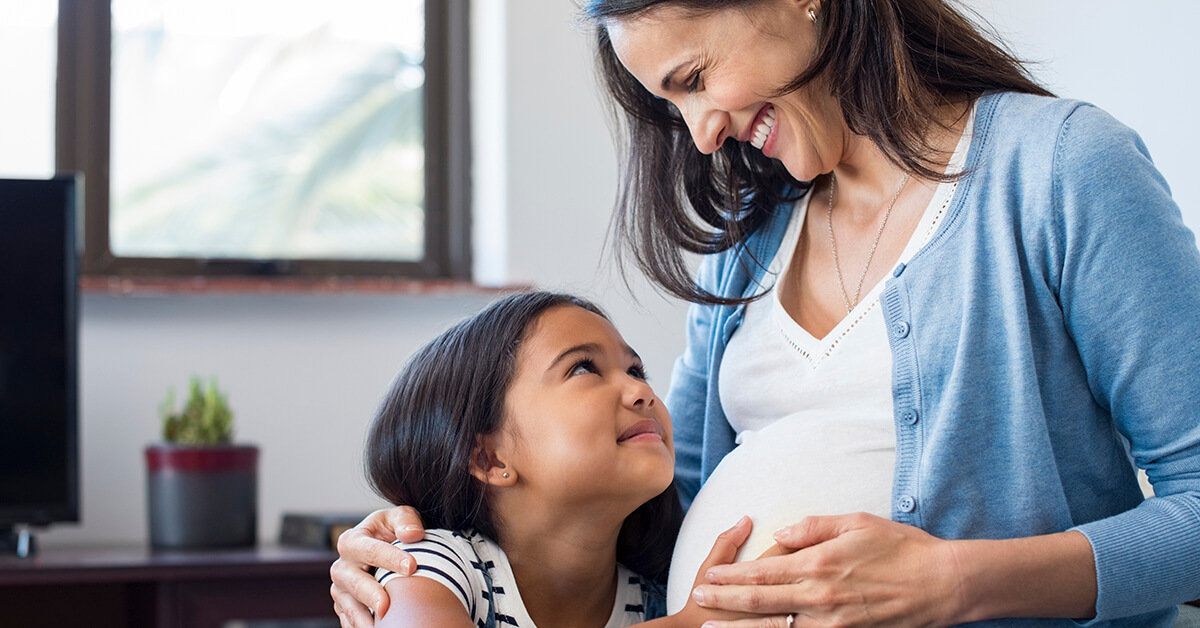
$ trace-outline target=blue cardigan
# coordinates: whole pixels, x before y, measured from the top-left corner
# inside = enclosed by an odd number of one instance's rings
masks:
[[[964,177],[936,234],[923,249],[894,271],[881,296],[894,364],[892,380],[897,446],[891,518],[948,539],[1015,538],[1077,529],[1092,543],[1098,575],[1097,626],[1170,626],[1177,603],[1200,597],[1200,251],[1138,135],[1102,111],[1077,101],[1002,93],[980,98]],[[723,351],[742,320],[744,307],[693,305],[689,311],[687,348],[676,364],[666,402],[674,418],[678,486],[686,506],[734,443],[734,434],[722,410],[717,382]],[[702,261],[699,284],[717,295],[744,297],[762,292],[758,282],[779,246],[791,212],[791,204],[781,208],[741,246]],[[1158,497],[1143,501],[1133,465],[1145,469]],[[996,625],[1067,626],[1071,621],[1009,620]]]

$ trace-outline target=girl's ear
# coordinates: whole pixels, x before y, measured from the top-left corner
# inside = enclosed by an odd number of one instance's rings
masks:
[[[516,484],[517,476],[516,470],[505,464],[499,451],[498,435],[482,435],[477,437],[475,446],[472,451],[470,462],[470,472],[477,479],[487,485],[499,487],[510,487]]]

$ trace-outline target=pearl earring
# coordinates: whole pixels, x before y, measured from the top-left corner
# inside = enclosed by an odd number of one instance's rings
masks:
[[[808,12],[808,16],[813,23],[816,23],[817,19],[817,17],[815,9],[809,7]]]
[[[510,477],[509,473],[507,472],[503,472],[501,477],[506,479]]]

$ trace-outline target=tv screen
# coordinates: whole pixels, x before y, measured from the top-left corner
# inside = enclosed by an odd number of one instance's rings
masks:
[[[58,177],[48,180],[22,180],[0,179],[0,412],[0,530],[22,523],[39,525],[78,520],[77,379],[77,311],[76,228],[78,209],[75,177]]]

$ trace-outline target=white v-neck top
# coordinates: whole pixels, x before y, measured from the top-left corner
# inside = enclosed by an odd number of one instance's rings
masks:
[[[727,346],[719,376],[720,398],[725,414],[736,433],[738,446],[719,463],[689,509],[674,553],[668,592],[668,612],[676,612],[685,604],[694,577],[717,535],[746,514],[754,520],[754,530],[739,554],[739,560],[751,560],[773,544],[772,533],[809,515],[863,512],[890,517],[896,444],[891,385],[892,358],[879,298],[887,279],[872,287],[846,317],[825,338],[815,338],[787,314],[775,290],[746,306],[743,321]],[[932,238],[956,190],[957,182],[940,183],[896,265],[905,263]],[[778,279],[789,265],[807,213],[811,192],[799,200],[776,258],[770,262],[765,280]],[[969,148],[973,111],[946,171],[960,172]]]

